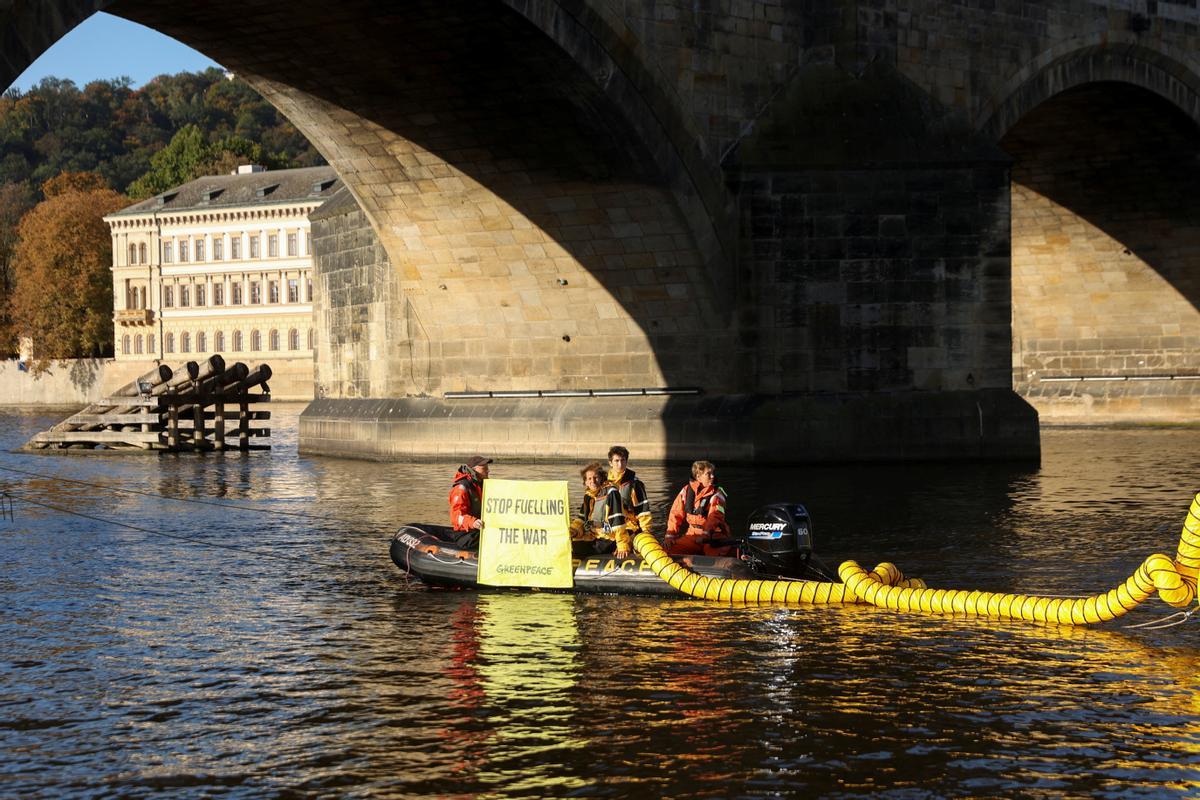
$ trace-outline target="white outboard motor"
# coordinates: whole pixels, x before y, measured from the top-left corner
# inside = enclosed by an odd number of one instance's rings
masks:
[[[795,503],[779,503],[760,507],[750,515],[742,548],[756,572],[784,577],[801,577],[807,570],[813,549],[811,520],[805,506]]]

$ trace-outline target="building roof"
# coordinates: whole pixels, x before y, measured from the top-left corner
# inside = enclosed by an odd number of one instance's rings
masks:
[[[273,205],[311,200],[321,202],[335,194],[343,185],[332,166],[304,168],[202,177],[111,214],[108,218],[160,212],[174,212],[249,206]]]

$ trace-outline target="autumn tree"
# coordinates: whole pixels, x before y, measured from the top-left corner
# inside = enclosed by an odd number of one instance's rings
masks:
[[[16,351],[16,336],[11,326],[10,303],[14,282],[12,261],[18,238],[17,230],[20,220],[35,204],[34,191],[27,181],[0,185],[0,357],[13,355]]]
[[[18,225],[18,238],[13,256],[14,286],[10,306],[13,328],[18,335],[31,337],[34,371],[45,370],[51,359],[96,356],[112,352],[111,232],[102,217],[127,205],[129,199],[103,186],[103,178],[75,175],[57,177],[42,187],[48,198],[29,211]]]

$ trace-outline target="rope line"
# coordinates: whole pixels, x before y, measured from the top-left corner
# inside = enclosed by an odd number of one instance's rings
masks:
[[[293,517],[326,522],[353,523],[350,519],[328,516],[319,516],[300,512],[266,509],[234,503],[221,502],[196,498],[182,498],[159,493],[113,486],[54,475],[49,475],[0,465],[0,470],[23,475],[85,486],[113,492],[130,494],[177,502],[215,506],[221,508],[251,511],[259,513]]]
[[[203,539],[151,529],[73,510],[31,499],[21,494],[16,494],[16,499],[32,505],[110,525],[162,537],[200,545],[212,548],[229,550],[261,557],[329,568],[341,568],[342,565],[318,561],[306,558],[262,551],[247,547],[213,542]]]

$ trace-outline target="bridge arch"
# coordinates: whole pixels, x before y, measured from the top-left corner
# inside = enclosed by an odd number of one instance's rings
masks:
[[[219,0],[187,8],[139,0],[60,2],[13,10],[4,34],[24,43],[10,51],[7,67],[14,76],[43,49],[97,9],[119,14],[193,46],[245,78],[304,132],[345,180],[391,261],[386,317],[375,342],[386,349],[372,395],[392,396],[460,390],[709,384],[724,389],[723,362],[712,356],[729,334],[733,276],[728,207],[718,169],[703,158],[701,139],[630,41],[584,3],[520,0],[489,3],[415,2],[392,9],[364,1],[246,4]]]
[[[1085,84],[1103,82],[1127,83],[1158,95],[1200,124],[1200,61],[1160,43],[1155,47],[1147,46],[1133,33],[1110,32],[1072,39],[1048,48],[1015,73],[984,103],[975,128],[993,142],[998,141],[1033,109],[1062,92]]]
[[[1030,66],[982,128],[1014,159],[1011,168],[1012,297],[1014,388],[1037,406],[1043,421],[1064,423],[1193,419],[1199,409],[1191,385],[1200,372],[1200,203],[1190,188],[1200,179],[1200,111],[1197,75],[1183,62],[1131,42],[1083,47]]]

